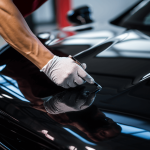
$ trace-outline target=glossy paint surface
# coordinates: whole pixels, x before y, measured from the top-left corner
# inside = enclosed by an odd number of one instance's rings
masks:
[[[95,86],[86,83],[76,88],[67,90],[57,86],[46,77],[44,73],[40,72],[39,69],[8,45],[2,48],[0,52],[0,139],[0,147],[7,149],[33,149],[46,150],[50,149],[89,150],[97,150],[101,149],[108,150],[149,150],[150,148],[150,88],[150,55],[150,38],[146,32],[135,30],[126,30],[106,24],[98,31],[83,32],[62,40],[56,39],[51,35],[47,34],[41,42],[56,55],[63,57],[63,56],[74,55],[76,59],[87,64],[87,72],[102,86],[102,90],[92,96],[91,100],[86,109],[81,111],[75,111],[54,115],[47,113],[43,105],[43,101],[51,97],[54,99],[58,98],[70,107],[82,101],[88,94],[96,90]],[[39,35],[43,38],[43,34]]]
[[[5,141],[4,133],[8,130],[10,135],[12,132],[12,137],[14,136],[12,131],[22,134],[18,136],[23,146],[23,143],[27,142],[33,143],[38,145],[40,140],[48,150],[49,147],[54,147],[54,149],[100,149],[134,149],[141,150],[150,148],[149,142],[150,138],[150,123],[148,120],[149,111],[144,112],[142,108],[140,112],[140,107],[134,103],[134,98],[130,99],[130,104],[134,105],[132,111],[124,105],[123,109],[120,109],[119,103],[116,105],[117,97],[121,96],[127,92],[128,96],[128,90],[132,92],[130,84],[134,87],[138,87],[138,84],[132,85],[127,74],[123,77],[115,76],[115,74],[120,74],[120,70],[116,72],[109,70],[103,62],[102,68],[98,66],[102,63],[96,63],[93,67],[89,66],[96,60],[101,61],[100,58],[105,59],[107,63],[111,57],[103,57],[103,52],[108,51],[117,45],[133,39],[149,40],[143,38],[142,34],[140,35],[133,31],[129,31],[126,35],[120,36],[97,45],[85,51],[76,57],[82,62],[88,58],[91,62],[85,61],[88,65],[88,71],[103,88],[100,92],[96,94],[96,98],[93,104],[88,108],[82,111],[65,113],[56,115],[47,114],[43,106],[43,99],[50,96],[54,96],[66,89],[64,89],[56,86],[30,62],[10,47],[5,52],[1,54],[1,81],[0,79],[1,91],[0,97],[1,121],[2,119],[1,128],[3,127],[2,138],[4,140],[1,145],[9,146]],[[91,92],[96,89],[94,85],[85,84],[80,88],[72,89],[73,95],[72,101],[79,98],[83,91],[87,91]],[[110,71],[110,74],[105,76],[101,73],[104,67]],[[16,125],[15,127],[10,124],[6,123],[10,119]],[[132,61],[141,60],[141,56],[136,58],[132,58]],[[21,135],[26,136],[28,140],[22,139]],[[142,107],[148,107],[144,103],[140,103]],[[139,82],[143,85],[148,79]],[[96,76],[90,69],[95,69]],[[114,58],[113,56],[114,61],[117,61],[118,55]],[[35,142],[31,141],[31,137],[37,141]],[[22,131],[18,126],[23,127]],[[121,105],[125,101],[120,101]],[[3,116],[7,121],[3,121]],[[140,95],[135,97],[139,99]],[[42,149],[39,145],[38,149]],[[122,52],[122,49],[117,48]],[[65,54],[60,51],[60,54]],[[138,72],[134,75],[139,75]],[[134,95],[137,94],[135,90]],[[134,49],[133,45],[131,49]],[[9,141],[12,145],[11,140]],[[112,63],[110,65],[111,68]]]

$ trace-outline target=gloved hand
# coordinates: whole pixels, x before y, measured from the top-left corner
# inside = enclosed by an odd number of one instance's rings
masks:
[[[79,111],[83,110],[87,108],[94,102],[96,95],[96,93],[91,93],[88,91],[84,91],[85,87],[80,86],[73,89],[69,89],[62,92],[55,94],[57,95],[46,97],[47,98],[42,98],[44,101],[43,105],[44,105],[46,111],[51,114],[58,114],[62,113],[75,111]]]
[[[87,67],[86,66],[84,63],[83,67],[83,68],[82,67],[75,63],[71,58],[67,57],[61,57],[55,56],[40,70],[42,71],[56,84],[65,88],[75,87],[82,84],[86,81],[91,84],[94,84],[94,79],[83,69]]]

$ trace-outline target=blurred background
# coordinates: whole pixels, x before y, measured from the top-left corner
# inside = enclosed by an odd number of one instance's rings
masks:
[[[37,35],[38,33],[45,32],[50,32],[55,30],[59,30],[64,27],[69,26],[71,26],[66,16],[68,11],[75,8],[86,5],[90,7],[91,9],[92,15],[92,19],[100,25],[101,23],[108,22],[115,18],[137,2],[138,0],[49,0],[45,3],[37,10],[29,16],[26,19],[27,22],[32,31]],[[4,38],[0,37],[0,46],[1,46],[6,43],[3,39]]]

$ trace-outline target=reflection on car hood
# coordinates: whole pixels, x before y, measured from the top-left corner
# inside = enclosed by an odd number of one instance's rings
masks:
[[[0,116],[1,120],[0,125],[3,130],[0,131],[1,136],[3,140],[2,144],[9,148],[10,144],[4,142],[7,140],[12,144],[12,139],[7,139],[9,135],[14,136],[14,143],[18,142],[17,138],[19,138],[21,142],[21,147],[25,143],[29,142],[32,144],[38,145],[41,150],[43,145],[47,149],[53,146],[53,149],[82,149],[136,149],[140,150],[150,148],[149,139],[150,141],[150,122],[148,121],[149,111],[149,78],[141,81],[139,79],[149,72],[149,59],[146,57],[127,57],[117,54],[127,49],[128,52],[132,41],[141,40],[146,42],[150,40],[140,33],[135,31],[128,31],[125,37],[120,36],[121,40],[117,37],[96,45],[91,48],[86,50],[75,58],[82,62],[86,62],[88,67],[87,70],[103,88],[102,91],[97,94],[94,104],[91,105],[86,109],[82,111],[70,112],[53,115],[47,113],[43,106],[43,99],[50,96],[53,97],[65,90],[62,88],[57,86],[53,83],[35,66],[12,48],[10,47],[3,53],[0,56],[1,73],[0,78],[0,111]],[[141,51],[148,52],[148,44],[140,47],[133,43],[132,44],[131,49],[136,53]],[[91,92],[96,88],[92,85],[86,84],[83,86],[85,91]],[[115,51],[116,55],[117,56],[107,57],[102,54],[108,51]],[[78,90],[74,92],[74,99],[81,91]],[[61,50],[57,50],[57,54],[65,55]],[[125,43],[127,45],[120,46]]]
[[[114,45],[110,48],[96,55],[98,56],[95,57],[113,57],[134,58],[150,58],[150,54],[149,56],[150,51],[149,46],[150,48],[150,41],[149,43],[150,38],[143,34],[138,31],[130,31],[129,30],[128,35],[125,39],[120,42],[120,41]]]

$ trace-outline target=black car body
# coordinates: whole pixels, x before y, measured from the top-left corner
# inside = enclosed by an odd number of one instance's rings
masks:
[[[48,44],[49,42],[44,43],[55,55],[62,56],[75,55],[75,58],[82,62],[87,63],[87,72],[102,86],[102,90],[96,94],[95,100],[89,108],[78,112],[71,112],[55,115],[48,114],[43,107],[43,99],[47,97],[56,95],[65,90],[67,93],[67,90],[57,86],[48,79],[44,73],[40,72],[38,68],[8,45],[1,48],[0,63],[1,67],[0,84],[0,147],[3,149],[19,150],[30,149],[38,149],[42,150],[51,149],[87,150],[102,149],[114,150],[118,149],[123,150],[146,150],[150,149],[150,82],[149,74],[150,72],[150,39],[149,35],[150,31],[140,26],[136,27],[130,19],[134,20],[134,16],[140,11],[149,9],[150,2],[144,1],[135,7],[143,6],[132,13],[127,12],[121,20],[118,19],[112,23],[124,26],[128,25],[127,30],[123,33],[114,37],[99,42],[86,50],[79,44],[76,50],[73,44],[65,45],[63,42],[71,39],[71,37],[58,43]],[[96,87],[87,83],[82,86],[74,89],[69,89],[68,93],[75,93],[75,99],[84,91],[93,91]],[[149,15],[147,10],[144,15],[145,16]],[[72,51],[68,51],[72,47],[74,48]],[[129,25],[125,23],[129,21]]]

